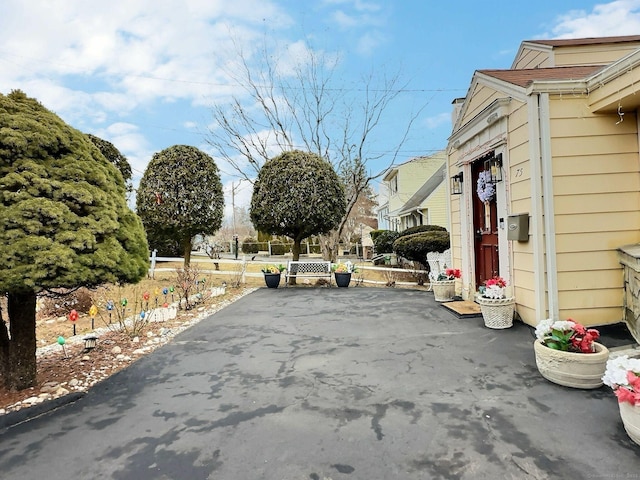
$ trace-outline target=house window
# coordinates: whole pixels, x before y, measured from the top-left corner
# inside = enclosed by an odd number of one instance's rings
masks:
[[[392,195],[393,195],[397,194],[398,188],[398,178],[396,174],[389,182],[389,190]]]

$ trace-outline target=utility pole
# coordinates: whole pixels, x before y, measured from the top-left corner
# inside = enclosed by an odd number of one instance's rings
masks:
[[[237,234],[236,227],[236,221],[235,200],[235,192],[237,187],[235,185],[233,181],[232,184],[231,192],[232,200],[232,214],[233,230],[233,234],[235,235]]]

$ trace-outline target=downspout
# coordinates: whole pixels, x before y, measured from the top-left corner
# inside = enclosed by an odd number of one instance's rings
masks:
[[[540,103],[538,94],[533,94],[528,96],[528,114],[529,140],[531,196],[531,237],[533,254],[534,298],[535,317],[538,321],[547,318],[546,305],[544,266],[545,266],[544,243],[543,206],[542,195],[542,179],[540,133]]]
[[[558,285],[555,219],[553,180],[551,145],[550,114],[549,93],[541,93],[540,98],[540,133],[542,178],[545,237],[546,267],[549,318],[559,319]]]

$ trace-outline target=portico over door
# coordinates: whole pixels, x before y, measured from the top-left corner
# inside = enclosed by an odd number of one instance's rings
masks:
[[[492,152],[472,163],[473,199],[472,203],[473,213],[474,244],[476,283],[476,288],[483,285],[486,280],[498,275],[499,269],[498,232],[497,205],[495,192],[489,200],[483,202],[478,195],[478,181],[480,174],[485,169],[484,161],[494,156]]]

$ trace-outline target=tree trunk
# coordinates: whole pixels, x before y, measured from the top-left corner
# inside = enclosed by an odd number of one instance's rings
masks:
[[[292,260],[294,261],[298,261],[300,256],[301,247],[301,243],[302,239],[296,238],[293,239],[292,252]],[[296,285],[296,277],[290,277],[289,280],[289,285]]]
[[[183,243],[184,266],[185,269],[189,267],[190,265],[191,250],[192,248],[191,238],[187,238]]]
[[[35,318],[36,296],[35,292],[27,292],[25,293],[9,293],[7,310],[9,321],[9,330],[3,320],[0,329],[0,351],[2,355],[0,366],[4,384],[7,389],[14,390],[21,390],[36,385],[36,323]]]

